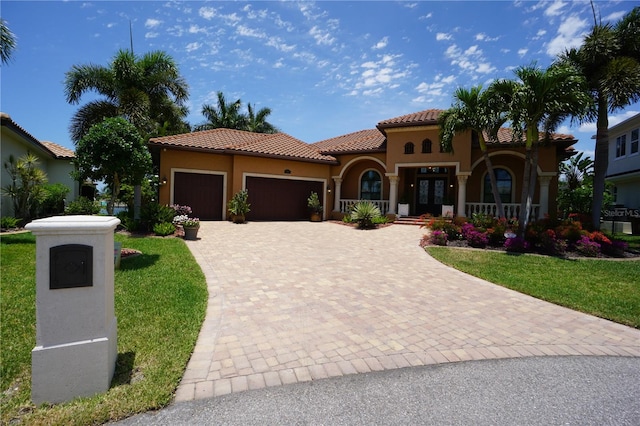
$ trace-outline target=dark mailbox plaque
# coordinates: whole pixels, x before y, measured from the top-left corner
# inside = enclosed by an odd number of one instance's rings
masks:
[[[92,286],[93,247],[91,246],[76,244],[68,244],[50,248],[50,290],[67,288],[88,287]]]

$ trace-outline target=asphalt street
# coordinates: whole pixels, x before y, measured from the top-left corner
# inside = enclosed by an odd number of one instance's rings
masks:
[[[461,362],[408,368],[347,376],[237,393],[217,397],[173,404],[162,410],[142,414],[120,421],[120,425],[454,425],[640,425],[640,358],[568,356],[564,357],[535,357]]]

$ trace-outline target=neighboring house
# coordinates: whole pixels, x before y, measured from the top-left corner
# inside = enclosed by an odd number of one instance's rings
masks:
[[[1,129],[1,143],[0,152],[2,164],[1,187],[10,184],[10,177],[4,166],[12,155],[16,160],[29,153],[38,157],[39,161],[38,167],[45,172],[49,183],[60,183],[70,188],[67,200],[73,200],[77,198],[79,190],[79,186],[69,174],[75,169],[71,162],[75,155],[73,151],[52,142],[38,140],[15,122],[5,113],[0,113]],[[1,211],[2,216],[14,216],[13,204],[10,198],[2,196]]]
[[[614,195],[614,201],[617,206],[629,209],[640,209],[640,131],[640,113],[610,128],[609,129],[609,161],[607,171],[606,180],[614,185],[613,191]]]
[[[286,134],[261,134],[225,129],[219,129],[150,139],[149,145],[159,162],[160,178],[165,184],[160,187],[160,203],[190,205],[195,215],[205,220],[226,220],[226,203],[234,193],[248,188],[251,211],[246,217],[250,220],[303,220],[309,217],[306,201],[311,191],[317,191],[324,206],[324,218],[340,218],[356,200],[367,199],[377,204],[385,214],[396,214],[399,201],[409,203],[411,215],[431,214],[440,216],[443,205],[452,204],[457,215],[469,216],[475,212],[493,213],[495,209],[484,161],[471,131],[457,135],[453,141],[454,153],[440,152],[438,118],[440,110],[427,110],[382,121],[373,129],[356,132],[308,145]],[[554,134],[550,143],[540,147],[538,175],[534,199],[534,215],[541,218],[548,214],[555,215],[558,175],[558,164],[573,153],[571,146],[576,142],[573,136]],[[525,154],[523,145],[515,146],[509,143],[510,131],[502,128],[498,142],[490,145],[490,156],[495,167],[501,195],[509,217],[517,216]]]

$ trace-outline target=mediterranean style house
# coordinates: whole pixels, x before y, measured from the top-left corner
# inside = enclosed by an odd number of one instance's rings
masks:
[[[364,130],[310,144],[303,142],[284,133],[262,134],[226,129],[218,129],[150,139],[149,146],[159,167],[160,186],[159,199],[161,204],[189,205],[201,220],[226,220],[226,203],[236,192],[247,188],[251,207],[247,220],[308,220],[307,199],[312,191],[317,192],[324,207],[324,218],[340,219],[348,210],[350,205],[359,200],[372,200],[386,215],[419,215],[424,214],[441,215],[446,205],[455,215],[468,216],[478,212],[495,214],[495,206],[484,161],[472,132],[457,134],[453,142],[454,153],[440,152],[438,117],[441,111],[431,109],[380,121],[374,129]],[[516,217],[519,204],[525,152],[524,147],[511,144],[509,129],[501,129],[498,142],[489,145],[489,153],[494,166],[500,192],[508,217]],[[572,145],[577,142],[572,135],[553,134],[550,143],[540,146],[537,184],[534,197],[534,215],[541,218],[548,214],[555,215],[559,163],[573,154]]]
[[[79,194],[79,185],[69,174],[75,169],[71,161],[75,156],[73,151],[52,142],[38,140],[19,125],[7,114],[2,112],[0,116],[1,132],[1,145],[0,149],[2,164],[1,181],[3,186],[10,184],[10,177],[4,165],[8,163],[10,156],[16,160],[28,153],[35,155],[39,160],[39,168],[45,172],[49,183],[62,183],[70,189],[68,196],[69,200],[75,200]],[[13,205],[9,197],[1,196],[1,216],[14,216]]]

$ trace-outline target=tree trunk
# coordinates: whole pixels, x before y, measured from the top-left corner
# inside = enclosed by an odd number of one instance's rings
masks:
[[[533,203],[533,197],[535,192],[537,177],[538,153],[538,148],[537,144],[532,148],[530,176],[529,181],[529,189],[526,202],[525,219],[525,224],[524,228],[526,231],[526,228],[530,222]]]
[[[483,150],[483,156],[487,169],[487,173],[489,174],[491,187],[494,200],[497,209],[497,213],[499,218],[505,218],[504,208],[498,191],[497,184],[493,167],[492,163],[488,154],[487,149]]]
[[[142,185],[138,184],[134,186],[134,220],[140,220],[141,208],[141,186]]]
[[[531,148],[527,146],[526,152],[523,176],[522,181],[522,187],[520,203],[520,207],[518,219],[519,223],[519,236],[523,237],[525,232],[528,220],[528,215],[526,214],[527,208],[527,201],[529,194],[530,177],[531,169]]]
[[[604,96],[600,96],[598,100],[598,112],[594,167],[593,189],[592,204],[592,224],[595,230],[600,230],[600,220],[603,201],[605,188],[605,181],[608,165],[609,147],[608,124],[608,102]]]

